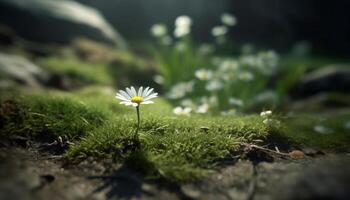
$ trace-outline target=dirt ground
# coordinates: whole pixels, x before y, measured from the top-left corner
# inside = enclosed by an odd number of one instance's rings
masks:
[[[162,181],[158,182],[152,182],[145,180],[141,174],[122,167],[115,163],[110,163],[112,167],[105,168],[109,165],[93,162],[85,162],[75,166],[67,165],[61,156],[46,155],[37,151],[20,148],[2,148],[0,152],[0,200],[18,199],[29,200],[35,199],[42,200],[60,200],[64,199],[71,200],[85,199],[98,200],[137,199],[167,199],[171,200],[188,199],[218,200],[285,199],[347,199],[350,195],[350,154],[331,154],[312,156],[307,156],[302,159],[275,159],[271,161],[254,162],[247,160],[240,160],[223,165],[209,176],[197,182],[179,185]]]

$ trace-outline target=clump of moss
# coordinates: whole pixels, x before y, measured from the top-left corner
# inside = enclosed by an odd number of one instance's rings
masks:
[[[306,114],[300,114],[293,116],[287,118],[283,120],[284,128],[283,130],[280,130],[280,135],[281,134],[297,145],[303,147],[308,147],[334,151],[349,151],[350,147],[350,136],[349,131],[345,125],[347,123],[350,121],[350,116],[349,112],[340,112],[336,113],[328,112],[326,113],[318,113],[314,114],[310,113]],[[317,131],[317,126],[326,128],[324,132]]]
[[[223,117],[211,118],[200,117],[188,118],[161,117],[159,116],[149,116],[144,118],[142,128],[140,132],[141,148],[138,154],[143,154],[135,157],[133,135],[136,128],[134,119],[127,117],[117,117],[112,122],[108,122],[98,129],[93,130],[76,145],[69,149],[66,155],[69,160],[76,161],[80,161],[89,158],[101,159],[108,158],[115,158],[132,163],[146,172],[149,176],[158,178],[162,177],[174,181],[186,181],[201,177],[209,172],[215,165],[216,161],[225,158],[238,149],[240,142],[248,142],[254,139],[261,139],[268,135],[267,127],[263,124],[258,116],[221,118]]]
[[[59,136],[64,136],[70,139],[75,139],[81,137],[88,131],[101,125],[107,116],[99,110],[84,104],[76,100],[57,96],[37,95],[25,95],[12,100],[3,100],[1,103],[1,115],[4,120],[1,134],[8,135],[18,135],[48,141],[56,138]]]

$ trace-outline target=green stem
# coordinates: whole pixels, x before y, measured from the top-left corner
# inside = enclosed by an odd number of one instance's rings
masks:
[[[137,121],[137,127],[135,135],[135,137],[138,141],[138,133],[140,125],[140,115],[139,106],[136,107],[137,115],[137,119],[138,123]]]

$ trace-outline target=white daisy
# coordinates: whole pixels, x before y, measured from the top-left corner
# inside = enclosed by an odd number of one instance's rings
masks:
[[[213,74],[214,73],[210,70],[206,69],[200,69],[196,71],[195,72],[195,76],[200,80],[210,80],[212,78]]]
[[[237,24],[237,20],[233,15],[228,13],[225,13],[221,15],[221,22],[225,25],[229,26],[233,26]]]
[[[175,107],[173,110],[173,112],[175,115],[186,116],[190,116],[190,114],[192,110],[190,107],[185,107],[177,106],[179,107]]]
[[[161,37],[167,34],[167,29],[166,25],[162,24],[154,24],[153,26],[152,24],[151,30],[151,34],[155,37]]]
[[[128,88],[127,86],[126,91],[120,90],[119,91],[116,95],[116,98],[122,101],[119,103],[127,106],[131,105],[135,107],[137,107],[141,104],[148,104],[155,103],[150,99],[156,98],[158,94],[153,91],[155,89],[148,87],[144,89],[142,88],[144,87],[140,87],[137,92],[136,89],[133,87]]]
[[[260,116],[264,117],[268,117],[268,116],[272,115],[272,111],[270,110],[266,110],[268,111],[264,111],[260,113]]]
[[[211,32],[214,37],[217,37],[225,35],[228,31],[227,27],[225,26],[216,26],[212,28],[212,32]]]

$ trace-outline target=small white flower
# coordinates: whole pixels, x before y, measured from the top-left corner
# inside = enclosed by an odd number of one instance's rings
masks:
[[[242,107],[244,104],[242,100],[237,98],[231,97],[230,97],[228,101],[230,102],[228,103],[234,106]]]
[[[178,16],[175,21],[175,26],[178,27],[190,27],[192,25],[192,21],[191,18],[185,15],[181,15],[183,16]]]
[[[208,91],[215,91],[219,90],[223,88],[223,83],[221,81],[217,80],[212,80],[208,82],[205,87]]]
[[[178,17],[177,17],[175,21],[175,28],[174,33],[175,37],[179,38],[189,34],[191,30],[192,20],[187,16],[183,15]]]
[[[272,111],[270,110],[266,110],[268,111],[264,111],[260,113],[260,116],[264,117],[268,117],[268,116],[272,115]]]
[[[151,34],[155,37],[161,37],[167,34],[167,27],[163,24],[155,24],[151,26]]]
[[[198,113],[204,114],[208,112],[209,108],[209,104],[205,103],[199,106],[198,107],[196,111]]]
[[[175,107],[173,110],[173,113],[177,115],[184,116],[190,116],[190,114],[192,110],[191,108],[187,107],[183,107],[177,106],[179,107]]]
[[[228,13],[225,13],[221,15],[221,22],[225,25],[229,26],[233,26],[237,24],[237,20],[233,15]]]
[[[157,97],[158,93],[155,93],[153,88],[148,87],[143,90],[143,87],[140,87],[137,92],[134,87],[130,87],[129,89],[127,86],[126,91],[120,90],[119,91],[116,95],[116,98],[122,101],[119,103],[127,106],[131,105],[135,107],[139,106],[141,104],[150,104],[155,102],[151,101],[150,100]]]
[[[265,124],[269,126],[271,126],[273,124],[274,120],[272,119],[266,118],[268,119],[264,119],[263,122]]]
[[[155,82],[161,85],[161,84],[165,83],[163,82],[165,81],[163,76],[159,75],[155,75],[153,78],[154,82]]]
[[[181,106],[186,107],[194,108],[196,105],[195,104],[191,99],[187,98],[188,99],[183,99],[180,103]]]
[[[252,81],[254,79],[254,75],[250,72],[246,71],[242,72],[241,71],[238,75],[238,78],[243,81]]]
[[[333,132],[333,130],[329,128],[322,125],[317,125],[315,126],[314,127],[314,131],[320,134],[329,134]]]
[[[225,35],[228,31],[227,27],[225,26],[217,26],[213,27],[213,28],[211,32],[214,37],[217,37]]]
[[[235,109],[231,109],[229,110],[222,111],[219,113],[223,116],[229,116],[236,115],[237,114],[237,110]]]
[[[188,93],[192,92],[193,90],[194,85],[194,81],[191,81],[187,82],[182,82],[175,84],[177,85],[172,86],[170,90],[167,95],[168,98],[173,99],[179,99],[183,97]]]
[[[214,73],[210,70],[206,69],[200,69],[195,72],[195,76],[200,80],[210,80],[212,78],[213,74]]]
[[[237,61],[232,59],[226,59],[222,61],[219,65],[219,70],[223,72],[232,71],[236,71],[239,67],[239,65]]]
[[[275,92],[272,90],[269,90],[262,92],[256,95],[253,99],[255,102],[276,102],[278,100],[278,96],[277,96],[276,92]]]

